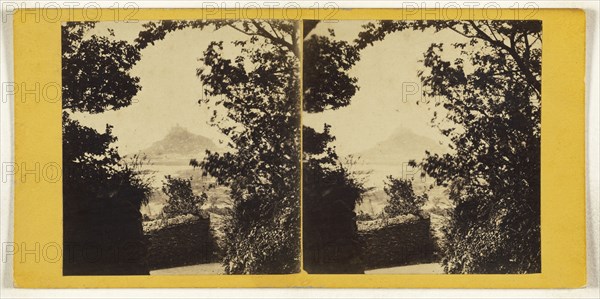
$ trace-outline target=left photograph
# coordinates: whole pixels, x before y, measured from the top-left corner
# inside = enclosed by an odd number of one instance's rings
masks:
[[[300,53],[301,31],[298,22],[285,20],[249,20],[146,21],[137,23],[111,22],[69,22],[62,25],[63,234],[63,275],[170,275],[233,274],[291,274],[300,272]]]

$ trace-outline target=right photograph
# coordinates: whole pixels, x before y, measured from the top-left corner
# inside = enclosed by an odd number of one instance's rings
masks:
[[[525,274],[541,272],[540,195],[541,86],[542,22],[534,20],[388,21],[330,21],[304,20],[303,29],[302,198],[302,215],[303,269],[310,274]]]

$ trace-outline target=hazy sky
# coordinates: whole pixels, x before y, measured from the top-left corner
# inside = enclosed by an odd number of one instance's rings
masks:
[[[419,82],[417,71],[423,68],[422,63],[423,54],[433,42],[449,44],[457,41],[457,34],[450,32],[442,32],[438,33],[407,30],[403,32],[392,33],[383,40],[361,51],[361,59],[350,71],[351,76],[357,77],[360,89],[352,99],[350,105],[337,110],[320,113],[303,115],[303,123],[320,130],[324,122],[332,125],[332,133],[336,138],[334,144],[341,155],[357,153],[370,148],[389,137],[399,127],[405,127],[417,134],[427,136],[435,140],[444,138],[437,129],[431,128],[430,121],[433,114],[433,104],[415,104],[421,99],[420,91],[415,95],[410,95]],[[335,23],[319,23],[313,32],[320,35],[328,35],[328,28],[335,29],[336,39],[353,41],[362,29],[363,21],[340,21]],[[407,95],[403,102],[403,89]]]
[[[223,40],[225,49],[233,49],[225,54],[232,55],[234,46],[228,42],[245,37],[240,33],[232,29],[224,28],[216,32],[211,29],[187,29],[167,34],[166,38],[141,51],[142,58],[132,70],[132,75],[139,77],[142,89],[136,96],[132,105],[119,110],[93,115],[77,113],[74,117],[86,125],[102,131],[107,123],[114,125],[113,134],[118,137],[117,145],[122,154],[133,153],[146,148],[154,142],[162,139],[172,127],[179,125],[195,133],[212,139],[216,141],[223,138],[222,134],[216,129],[207,124],[212,112],[205,106],[199,106],[198,101],[202,95],[202,85],[195,72],[201,63],[198,59],[212,40]],[[98,24],[92,33],[106,35],[108,28],[114,29],[116,39],[132,41],[142,28],[140,23],[124,23],[104,22]]]
[[[237,51],[229,41],[245,37],[233,29],[224,28],[216,32],[210,29],[187,29],[168,34],[165,39],[143,50],[141,59],[132,71],[132,75],[139,77],[142,89],[136,96],[132,105],[118,110],[95,115],[77,113],[74,117],[86,125],[102,131],[107,123],[114,125],[113,134],[118,137],[117,145],[122,154],[132,153],[146,148],[154,142],[163,138],[172,127],[179,125],[216,141],[224,136],[216,129],[207,124],[212,112],[197,102],[202,95],[202,85],[195,72],[202,64],[198,60],[211,40],[224,40],[226,56],[233,55]],[[438,131],[430,126],[432,104],[416,105],[421,95],[409,95],[406,102],[402,101],[403,90],[414,88],[418,83],[417,70],[423,67],[418,61],[432,42],[455,43],[457,36],[451,32],[447,33],[417,32],[410,30],[392,34],[361,52],[361,59],[351,71],[351,75],[357,77],[360,88],[348,107],[317,114],[303,114],[303,123],[321,130],[324,122],[332,124],[332,134],[337,137],[334,143],[341,155],[356,153],[372,147],[385,139],[399,127],[405,127],[418,134],[437,139],[442,138]],[[327,28],[335,29],[337,39],[354,40],[361,29],[362,21],[340,21],[336,23],[320,23],[312,33],[327,35]],[[101,22],[91,33],[108,36],[108,28],[115,30],[115,38],[132,41],[142,28],[142,23],[125,23]]]

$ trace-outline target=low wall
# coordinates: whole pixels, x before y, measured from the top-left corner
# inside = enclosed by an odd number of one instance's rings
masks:
[[[371,269],[393,267],[421,263],[430,262],[434,260],[434,242],[431,236],[430,229],[430,218],[414,220],[404,223],[399,223],[386,226],[376,229],[359,232],[363,249],[363,260],[366,269]]]
[[[198,219],[193,221],[166,227],[155,231],[146,232],[149,244],[147,261],[151,270],[215,262],[217,258],[215,242],[210,230],[210,219]]]

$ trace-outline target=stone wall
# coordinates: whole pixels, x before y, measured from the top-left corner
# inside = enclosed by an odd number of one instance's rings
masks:
[[[216,262],[218,258],[217,250],[214,239],[210,230],[210,218],[198,219],[188,222],[167,227],[147,233],[149,245],[148,252],[148,265],[151,270],[168,268],[207,263]]]
[[[386,268],[434,261],[434,242],[431,236],[430,229],[430,218],[419,219],[406,222],[393,224],[376,229],[359,232],[361,239],[363,250],[363,260],[366,269]]]

